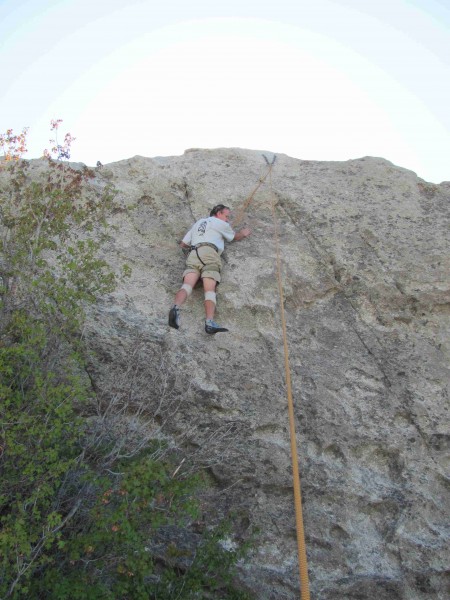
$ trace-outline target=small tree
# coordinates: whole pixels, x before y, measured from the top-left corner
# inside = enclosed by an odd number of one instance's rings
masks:
[[[3,285],[2,319],[7,318],[9,312],[27,302],[27,309],[41,316],[46,315],[61,328],[64,322],[71,325],[76,324],[82,315],[84,305],[95,300],[96,296],[112,291],[116,283],[116,277],[105,261],[98,258],[98,253],[108,233],[106,217],[114,208],[115,189],[107,185],[99,195],[88,187],[94,173],[88,168],[73,168],[61,159],[70,156],[70,145],[74,138],[66,133],[64,147],[57,143],[50,152],[46,152],[45,164],[30,177],[30,163],[22,160],[15,161],[7,167],[8,178],[1,189],[0,271]],[[61,121],[53,121],[51,126],[56,129]]]
[[[112,290],[117,278],[105,261],[98,258],[98,253],[107,233],[106,216],[114,207],[114,190],[106,187],[100,195],[88,189],[93,173],[87,169],[76,169],[60,160],[70,156],[71,135],[66,135],[64,147],[56,144],[31,176],[29,163],[20,158],[26,150],[26,131],[15,137],[10,129],[0,139],[7,160],[2,169],[0,216],[0,392],[2,399],[0,410],[0,561],[2,566],[0,580],[1,597],[19,597],[25,593],[34,573],[49,563],[51,554],[62,532],[74,518],[83,501],[80,494],[84,486],[75,474],[84,471],[83,422],[79,415],[91,392],[83,370],[79,340],[85,306],[99,295]],[[57,130],[60,121],[52,122],[52,128]]]

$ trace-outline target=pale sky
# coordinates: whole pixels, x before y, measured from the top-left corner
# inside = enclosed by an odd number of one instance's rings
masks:
[[[436,183],[450,179],[450,0],[123,0],[0,0],[0,132],[30,126],[28,158],[38,157],[48,145],[50,119],[63,118],[61,134],[68,131],[76,137],[71,158],[94,166],[99,159],[104,164],[138,155],[149,157],[181,155],[188,148],[237,147],[285,154],[304,160],[340,161],[374,155],[416,172],[423,179]]]

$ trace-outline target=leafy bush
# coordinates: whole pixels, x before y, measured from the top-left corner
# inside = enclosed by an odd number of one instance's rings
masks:
[[[87,391],[75,374],[61,378],[51,369],[46,352],[50,349],[43,324],[33,320],[24,312],[17,310],[13,315],[8,328],[8,345],[0,347],[0,388],[2,399],[0,410],[2,456],[0,460],[0,562],[1,566],[0,585],[1,597],[19,597],[28,590],[24,582],[31,578],[36,571],[46,565],[61,532],[79,508],[80,500],[71,489],[70,473],[77,471],[81,458],[81,419],[75,414],[74,401],[79,404],[85,400]],[[65,359],[65,366],[69,367],[69,359]]]
[[[64,378],[49,370],[45,354],[49,347],[42,325],[17,316],[10,325],[11,345],[0,350],[0,376],[3,401],[0,411],[2,427],[2,446],[0,492],[0,597],[72,599],[159,598],[200,598],[205,590],[216,591],[216,598],[246,598],[231,585],[232,567],[240,554],[222,549],[218,542],[223,534],[222,530],[213,531],[183,553],[189,567],[181,568],[177,560],[177,547],[170,542],[156,553],[151,546],[157,532],[167,526],[184,527],[199,515],[194,497],[199,477],[175,477],[176,466],[167,454],[164,460],[155,460],[150,447],[132,459],[118,461],[113,472],[98,472],[97,465],[89,461],[89,444],[86,438],[84,420],[77,414],[90,393],[78,375],[69,373],[76,365],[75,357],[66,357]]]

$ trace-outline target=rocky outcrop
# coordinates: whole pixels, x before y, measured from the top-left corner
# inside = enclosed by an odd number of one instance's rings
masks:
[[[323,600],[342,598],[423,600],[449,598],[449,444],[448,360],[449,356],[449,183],[431,184],[381,158],[365,158],[343,162],[312,162],[278,156],[272,176],[279,225],[308,558],[312,597]],[[98,390],[111,390],[134,406],[127,427],[137,426],[144,405],[149,416],[144,427],[182,449],[187,464],[205,467],[211,484],[204,494],[204,521],[231,514],[236,540],[255,534],[254,548],[240,570],[241,580],[262,599],[298,599],[299,595],[288,420],[275,266],[274,229],[270,207],[270,186],[266,181],[255,195],[244,221],[254,232],[248,239],[227,245],[223,282],[219,288],[217,320],[230,328],[230,333],[208,337],[203,330],[203,293],[197,288],[182,311],[182,327],[177,331],[167,328],[167,313],[180,282],[185,259],[177,244],[193,221],[221,201],[237,211],[268,167],[259,152],[236,149],[188,150],[182,157],[134,158],[97,168],[95,186],[116,185],[123,208],[111,219],[117,230],[104,255],[112,264],[129,263],[133,273],[112,296],[99,303],[89,317],[87,335],[98,356],[91,373]]]

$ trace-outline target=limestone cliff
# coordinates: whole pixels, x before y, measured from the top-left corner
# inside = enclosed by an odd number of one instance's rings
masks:
[[[272,171],[279,223],[287,320],[312,598],[320,599],[443,599],[449,597],[449,405],[448,400],[449,318],[449,183],[431,184],[381,158],[365,158],[343,162],[317,162],[297,160],[281,155]],[[99,303],[89,317],[87,336],[98,355],[90,373],[98,390],[131,395],[130,405],[152,407],[154,418],[145,426],[180,447],[189,459],[208,469],[212,483],[204,498],[205,520],[232,513],[236,539],[258,528],[255,547],[240,571],[243,582],[263,600],[299,598],[289,438],[269,184],[261,185],[243,222],[253,230],[249,238],[226,246],[223,282],[219,287],[217,321],[231,329],[227,334],[208,336],[203,331],[203,293],[197,288],[183,308],[181,329],[168,329],[167,314],[180,283],[185,259],[177,244],[194,220],[207,214],[214,204],[225,203],[237,212],[267,168],[260,152],[235,149],[191,150],[179,157],[153,158],[136,157],[96,169],[95,185],[115,184],[123,210],[114,215],[115,236],[104,254],[112,264],[126,261],[134,271],[117,293]],[[140,414],[138,409],[129,418],[128,427],[133,427]]]

